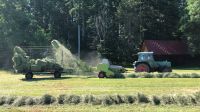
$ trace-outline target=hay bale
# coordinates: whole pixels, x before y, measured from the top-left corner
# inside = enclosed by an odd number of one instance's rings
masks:
[[[30,97],[25,100],[25,105],[30,106],[37,104],[36,103],[36,101],[32,98]]]
[[[43,96],[42,95],[41,102],[39,102],[43,105],[48,105],[54,103],[56,100],[56,98],[50,95],[46,94]]]
[[[161,103],[161,99],[159,97],[155,96],[153,96],[152,100],[154,105],[160,105]]]
[[[162,97],[162,103],[166,105],[177,104],[176,98],[174,96],[166,95]]]
[[[26,105],[26,101],[27,97],[19,97],[14,101],[13,106],[18,106],[16,107],[25,106]]]
[[[6,97],[5,96],[1,96],[0,99],[0,106],[5,104],[6,102]]]
[[[123,99],[124,103],[128,104],[132,104],[136,102],[137,98],[134,96],[129,95],[125,95],[124,97],[123,95]]]
[[[146,95],[139,93],[138,96],[138,103],[149,103],[150,101],[148,97]]]
[[[76,95],[66,95],[65,97],[64,104],[77,104],[81,103],[81,97]]]

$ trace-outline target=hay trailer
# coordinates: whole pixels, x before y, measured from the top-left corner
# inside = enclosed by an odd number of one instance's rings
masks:
[[[37,75],[42,74],[42,75],[49,74],[53,74],[54,76],[54,78],[61,78],[61,74],[64,73],[68,73],[72,71],[71,69],[70,69],[63,71],[64,70],[62,66],[63,65],[58,64],[55,60],[49,57],[43,58],[43,57],[47,56],[51,56],[51,47],[41,46],[36,46],[22,47],[16,46],[14,49],[14,55],[12,59],[14,64],[14,66],[13,66],[16,73],[21,73],[25,75],[25,79],[29,80],[33,78],[33,75]],[[27,55],[28,53],[29,55],[29,56]],[[32,58],[32,59],[30,58],[31,56]]]
[[[155,53],[152,52],[139,52],[138,55],[138,60],[134,62],[133,67],[134,65],[135,71],[136,72],[157,72],[155,71],[160,72],[172,72],[171,62],[167,61],[155,61],[154,58],[153,54]]]

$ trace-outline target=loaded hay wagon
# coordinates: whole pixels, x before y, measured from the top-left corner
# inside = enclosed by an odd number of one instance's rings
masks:
[[[14,55],[12,59],[14,64],[14,66],[13,67],[16,73],[21,73],[25,75],[25,79],[29,80],[32,79],[34,74],[36,75],[39,74],[54,74],[54,78],[61,78],[61,74],[64,73],[72,72],[74,70],[70,69],[65,69],[61,66],[63,65],[58,64],[55,59],[48,57],[40,59],[31,59],[27,54],[21,47],[17,46],[14,49]],[[53,49],[55,49],[59,48],[59,44],[58,41],[55,40],[51,42]],[[39,52],[38,53],[39,55]]]

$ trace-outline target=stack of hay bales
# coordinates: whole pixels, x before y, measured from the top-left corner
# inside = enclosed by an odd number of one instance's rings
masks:
[[[29,60],[30,60],[25,51],[19,47],[17,45],[14,49],[14,55],[12,59],[14,63],[13,69],[14,68],[16,72],[22,72],[30,68],[30,65]]]
[[[55,60],[47,58],[39,59],[33,60],[35,59],[30,59],[29,56],[27,56],[26,52],[21,48],[17,46],[14,49],[14,55],[12,59],[14,63],[14,66],[13,67],[17,73],[22,73],[30,71],[35,72],[45,72],[52,71],[57,69],[61,69],[62,67],[60,65],[56,64]]]

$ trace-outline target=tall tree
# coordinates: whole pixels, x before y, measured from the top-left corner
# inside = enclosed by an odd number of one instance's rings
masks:
[[[199,36],[200,28],[200,0],[188,0],[184,2],[186,3],[186,6],[185,10],[184,12],[186,13],[182,16],[181,23],[182,23],[180,29],[185,35],[185,39],[189,40],[188,41],[188,43],[191,48],[191,52],[194,54],[200,54],[200,34]]]

